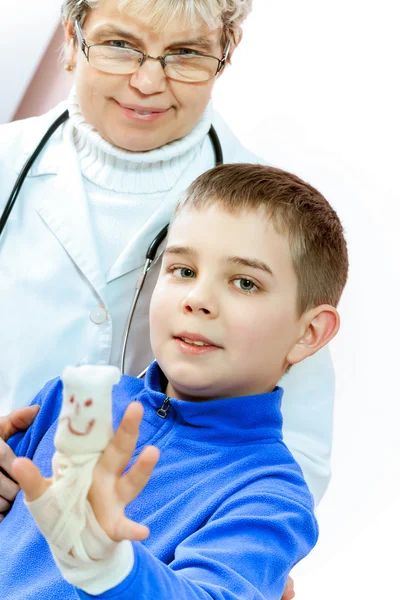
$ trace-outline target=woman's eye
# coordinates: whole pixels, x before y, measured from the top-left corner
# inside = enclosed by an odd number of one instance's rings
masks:
[[[170,272],[175,276],[179,278],[193,278],[195,277],[195,273],[192,269],[185,267],[174,267],[176,268],[172,268]]]
[[[118,48],[128,49],[126,48],[132,49],[129,43],[125,41],[121,40],[112,40],[108,42],[107,41],[107,45]]]
[[[174,54],[189,55],[200,55],[201,57],[201,54],[192,49],[184,48],[180,48],[173,52]]]
[[[238,278],[234,280],[233,281],[234,286],[243,291],[251,293],[257,292],[259,288],[257,286],[252,280],[245,278]]]

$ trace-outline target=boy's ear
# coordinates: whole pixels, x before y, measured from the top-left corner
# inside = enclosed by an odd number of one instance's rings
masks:
[[[314,354],[329,342],[335,336],[339,329],[340,325],[340,318],[336,309],[333,306],[325,304],[311,309],[304,314],[302,320],[304,324],[303,333],[286,357],[287,362],[292,365],[297,363]]]

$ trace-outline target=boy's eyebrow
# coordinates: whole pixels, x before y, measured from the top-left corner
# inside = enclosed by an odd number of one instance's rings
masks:
[[[262,270],[268,273],[269,275],[274,276],[272,270],[267,264],[262,261],[258,259],[247,258],[235,256],[231,257],[228,257],[227,260],[229,263],[246,267],[248,267]]]
[[[177,245],[173,246],[169,246],[165,249],[164,254],[176,254],[184,256],[197,256],[198,254],[196,250],[192,248],[185,246],[180,246]]]
[[[257,269],[262,270],[274,277],[274,275],[270,267],[264,262],[258,259],[249,258],[236,256],[226,257],[225,259],[228,263]],[[170,246],[165,249],[165,254],[175,254],[183,256],[198,256],[198,252],[194,249],[186,246],[180,246],[176,245],[174,246]]]

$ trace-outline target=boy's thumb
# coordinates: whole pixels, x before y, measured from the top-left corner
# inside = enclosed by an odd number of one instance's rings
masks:
[[[38,413],[40,408],[38,405],[33,405],[28,407],[16,409],[7,416],[0,418],[0,437],[5,441],[6,441],[17,432],[26,430],[31,425]]]

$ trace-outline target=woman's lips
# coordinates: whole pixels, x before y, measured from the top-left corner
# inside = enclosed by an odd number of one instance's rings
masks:
[[[144,107],[133,105],[124,105],[119,103],[115,101],[125,116],[130,119],[142,122],[153,122],[158,120],[162,118],[170,109],[164,109],[152,107]]]

